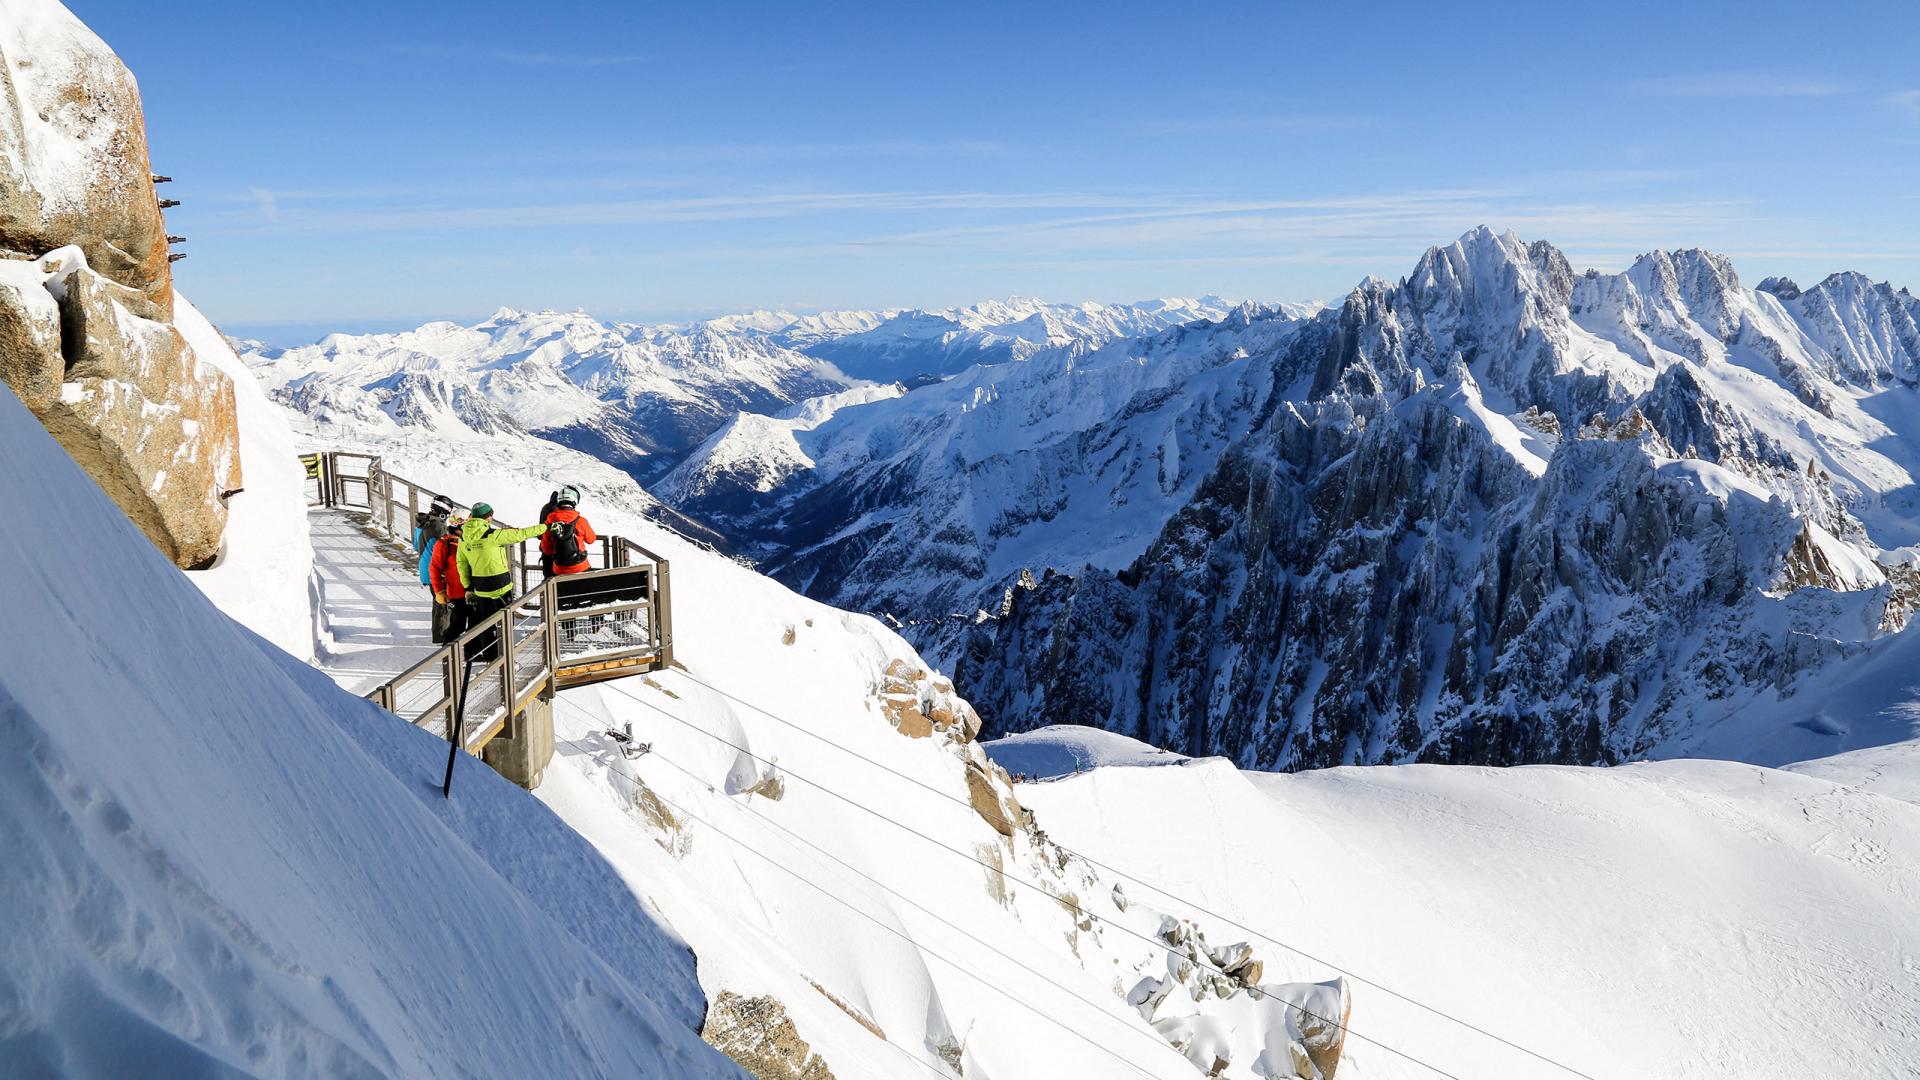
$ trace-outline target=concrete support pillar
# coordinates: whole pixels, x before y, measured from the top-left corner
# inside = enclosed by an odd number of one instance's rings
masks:
[[[524,713],[514,719],[505,732],[488,742],[482,750],[482,758],[488,765],[513,782],[530,791],[538,786],[555,751],[552,699],[545,697],[535,697],[528,705]]]

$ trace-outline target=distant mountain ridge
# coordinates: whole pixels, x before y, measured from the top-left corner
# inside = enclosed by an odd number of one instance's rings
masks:
[[[253,340],[234,344],[279,399],[314,418],[378,427],[413,427],[528,432],[592,454],[644,479],[656,478],[736,414],[773,414],[811,398],[879,382],[936,380],[976,364],[1026,358],[1046,348],[1111,340],[1224,311],[1223,301],[1207,300],[1156,300],[1134,305],[1058,304],[1016,298],[942,312],[901,311],[833,312],[816,315],[756,312],[682,324],[647,325],[600,321],[582,312],[500,310],[472,327],[441,321],[398,333],[332,334],[313,345],[279,349]]]
[[[776,575],[817,595],[908,620],[939,620],[977,610],[984,587],[1011,581],[1027,568],[1092,564],[1117,569],[1135,558],[1195,488],[1239,428],[1250,422],[1255,400],[1236,389],[1252,343],[1274,348],[1301,325],[1295,308],[1248,305],[1211,319],[1144,336],[1042,350],[1024,362],[981,366],[907,394],[833,395],[772,418],[743,415],[718,432],[653,487],[662,500],[717,524]],[[947,660],[951,651],[922,632],[923,643]]]

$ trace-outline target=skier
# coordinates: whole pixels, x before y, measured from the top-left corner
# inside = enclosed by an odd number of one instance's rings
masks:
[[[492,523],[493,509],[487,502],[474,504],[470,517],[461,530],[456,559],[459,580],[466,593],[466,615],[471,625],[477,625],[507,607],[512,598],[513,584],[508,553],[509,546],[544,534],[548,529],[544,523],[517,529],[500,529]],[[485,662],[493,659],[497,650],[497,631],[477,641],[473,658]]]
[[[434,543],[447,532],[449,519],[454,510],[451,500],[444,495],[435,495],[428,510],[417,515],[413,537],[413,543],[418,554],[418,572],[422,586],[431,590],[429,567],[433,554]]]
[[[446,644],[458,639],[469,626],[465,601],[466,593],[458,570],[458,551],[461,531],[467,519],[456,515],[448,521],[448,533],[437,542],[430,564],[430,576],[435,600],[433,638],[434,644]]]
[[[540,568],[543,581],[554,575],[553,559],[546,549],[547,545],[543,539],[540,561]],[[538,520],[546,522],[556,509],[559,496],[559,490],[550,493],[549,498],[541,509]]]
[[[592,569],[586,549],[599,540],[589,522],[576,510],[581,496],[576,487],[569,485],[556,490],[542,520],[549,528],[541,543],[542,556],[550,562],[552,575],[569,575],[583,573]]]
[[[418,554],[418,571],[420,583],[436,598],[432,608],[432,625],[436,630],[444,624],[448,617],[444,603],[437,599],[438,590],[433,587],[430,568],[439,539],[447,534],[449,521],[454,505],[446,496],[435,495],[427,511],[420,513],[416,518],[413,542]],[[437,636],[433,639],[438,643],[441,639]]]

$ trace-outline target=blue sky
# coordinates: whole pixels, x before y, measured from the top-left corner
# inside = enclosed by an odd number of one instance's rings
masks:
[[[603,317],[669,320],[750,308],[945,306],[1005,295],[1114,300],[1207,293],[1263,300],[1336,299],[1365,275],[1402,276],[1423,250],[1481,223],[1558,243],[1578,266],[1617,268],[1651,247],[1705,246],[1732,254],[1746,280],[1782,272],[1807,282],[1839,268],[1920,285],[1920,4],[1672,4],[1215,4],[727,5],[624,2],[516,3],[67,0],[140,76],[157,171],[175,175],[170,228],[189,237],[179,284],[224,327],[293,343],[324,332],[480,318],[497,306],[583,308]]]

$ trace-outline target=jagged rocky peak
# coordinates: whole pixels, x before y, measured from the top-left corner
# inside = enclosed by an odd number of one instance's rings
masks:
[[[1912,607],[1910,581],[1881,550],[1904,546],[1916,525],[1901,507],[1915,471],[1901,409],[1862,411],[1892,373],[1915,370],[1909,293],[1841,275],[1804,292],[1777,282],[1763,294],[1745,287],[1727,257],[1696,249],[1648,252],[1622,273],[1575,272],[1552,246],[1479,229],[1426,253],[1398,285],[1370,279],[1292,336],[1254,354],[1244,376],[1265,402],[1141,555],[1119,570],[1057,564],[1009,589],[994,588],[968,632],[956,680],[995,734],[1044,722],[1093,723],[1191,754],[1224,754],[1245,765],[1292,767],[1395,760],[1608,762],[1690,745],[1716,726],[1758,722],[1785,692],[1855,651],[1863,637],[1904,626]]]
[[[1739,329],[1739,304],[1733,297],[1742,289],[1736,272],[1727,257],[1699,249],[1685,249],[1671,252],[1657,250],[1640,256],[1625,274],[1655,318],[1669,325],[1679,325],[1689,320],[1722,341],[1730,338]]]
[[[181,566],[201,566],[217,556],[226,520],[225,495],[242,488],[234,388],[227,376],[201,364],[173,325],[174,305],[166,232],[150,167],[139,95],[132,76],[107,46],[55,0],[0,0],[0,284],[0,377],[163,552]]]
[[[1832,355],[1839,368],[1857,381],[1879,381],[1893,379],[1908,383],[1920,380],[1920,301],[1907,290],[1884,282],[1875,282],[1860,273],[1836,273],[1788,300],[1788,306],[1810,336]]]
[[[1543,240],[1529,244],[1510,231],[1499,235],[1483,224],[1447,246],[1430,248],[1405,283],[1414,304],[1419,308],[1457,313],[1474,318],[1504,318],[1517,306],[1538,319],[1546,319],[1565,306],[1572,289],[1574,274],[1564,255]]]

